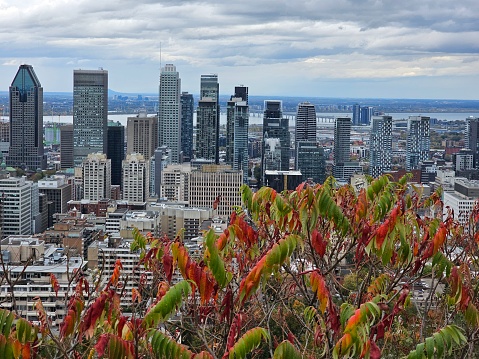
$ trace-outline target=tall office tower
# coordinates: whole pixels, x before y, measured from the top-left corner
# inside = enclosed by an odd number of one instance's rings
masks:
[[[340,117],[336,118],[334,130],[334,157],[333,176],[339,179],[344,179],[344,164],[350,162],[350,145],[351,123],[351,118],[347,117]]]
[[[127,154],[126,159],[122,162],[123,176],[123,200],[131,202],[145,202],[149,196],[149,161],[141,154],[137,153]]]
[[[409,171],[415,169],[419,169],[419,163],[429,159],[430,141],[430,117],[420,116],[409,116],[407,127],[406,156],[406,170]]]
[[[180,99],[181,89],[181,80],[175,66],[171,64],[166,64],[161,70],[159,92],[159,113],[158,117],[159,123],[159,146],[166,145],[171,151],[172,161],[177,164],[180,160],[181,142],[181,103]]]
[[[314,104],[307,102],[303,102],[298,105],[296,117],[295,142],[300,141],[307,141],[316,142],[316,112]]]
[[[471,150],[473,154],[474,158],[474,167],[479,169],[479,118],[470,116],[466,120],[466,128],[465,143],[465,147]]]
[[[124,127],[120,122],[108,121],[107,132],[108,145],[106,154],[107,158],[111,160],[111,185],[116,185],[121,186],[122,180],[121,181],[122,171],[122,162],[125,157],[125,131]]]
[[[219,162],[219,133],[220,115],[218,74],[211,74],[209,75],[201,75],[200,84],[200,99],[197,114],[197,126],[198,130],[196,148],[197,158],[212,159],[218,164]],[[207,141],[201,136],[207,136]]]
[[[147,159],[151,158],[154,154],[154,152],[158,146],[158,116],[148,117],[145,111],[141,111],[136,117],[127,117],[127,154],[138,153],[142,154]]]
[[[235,94],[231,96],[227,104],[227,125],[226,148],[226,163],[233,166],[234,170],[242,170],[244,175],[243,179],[246,184],[248,180],[248,133],[249,117],[248,94],[248,88],[244,86],[237,86],[235,89]]]
[[[301,172],[302,177],[302,181],[312,180],[315,183],[322,183],[325,181],[326,163],[324,152],[324,148],[316,141],[301,141],[296,142],[296,169]]]
[[[193,157],[193,128],[194,100],[193,95],[186,92],[181,92],[181,97],[181,150],[183,158],[183,161],[190,161]]]
[[[28,168],[29,170],[46,169],[46,156],[44,155],[43,136],[43,89],[31,65],[21,65],[9,89],[10,101],[10,138],[9,151],[6,162],[8,166]]]
[[[361,112],[361,108],[359,104],[354,104],[353,107],[352,119],[352,123],[355,127],[356,126],[361,124],[360,119]]]
[[[262,167],[261,171],[264,184],[264,174],[266,170],[274,170],[287,171],[289,170],[290,148],[290,141],[289,122],[288,118],[283,118],[282,113],[282,101],[278,100],[266,100],[264,103],[263,126],[262,157]],[[270,155],[268,157],[266,151]]]
[[[67,125],[62,125],[60,128],[60,165],[61,169],[74,168],[73,153],[73,127],[72,123]]]
[[[374,108],[370,106],[360,107],[360,111],[361,117],[360,115],[361,122],[360,120],[360,125],[369,125],[373,114]]]
[[[370,159],[369,174],[375,178],[380,176],[386,171],[390,171],[392,164],[392,116],[373,116],[371,120],[370,149]]]
[[[101,69],[99,70],[74,70],[73,79],[73,124],[74,162],[75,166],[81,166],[84,159],[91,153],[107,153],[107,127],[108,105],[108,71]]]
[[[3,197],[2,206],[2,212],[9,215],[4,215],[0,217],[1,238],[11,235],[29,235],[33,233],[33,225],[32,218],[34,215],[34,211],[32,203],[32,190],[33,182],[27,181],[25,177],[10,177],[9,174],[2,171],[0,174],[0,191]],[[38,211],[38,197],[37,200],[37,209]],[[38,186],[37,191],[38,194]]]
[[[88,155],[86,159],[84,159],[82,164],[83,172],[83,199],[94,201],[110,198],[111,194],[111,160],[107,158],[105,154],[101,153],[93,153]]]

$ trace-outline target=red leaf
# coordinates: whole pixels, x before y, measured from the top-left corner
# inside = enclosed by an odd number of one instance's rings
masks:
[[[318,254],[321,257],[323,257],[325,253],[326,249],[327,243],[323,238],[321,234],[322,233],[319,233],[317,229],[314,229],[311,235],[311,243],[314,249]]]
[[[170,284],[171,282],[173,271],[173,258],[169,253],[165,251],[165,252],[162,259],[163,264],[163,268],[167,279]]]
[[[378,228],[376,231],[376,248],[379,249],[381,248],[387,235],[389,231],[389,219],[386,219]]]
[[[370,359],[377,359],[381,358],[381,352],[374,340],[371,340],[370,345],[370,351],[369,355]]]
[[[53,273],[50,273],[50,280],[52,287],[55,292],[56,296],[58,296],[58,291],[60,288],[59,282],[58,281],[56,277]]]
[[[82,332],[86,332],[89,337],[93,334],[93,329],[96,322],[101,315],[104,309],[107,298],[107,295],[104,291],[95,301],[90,308],[88,308],[82,323]]]
[[[216,210],[219,204],[221,199],[221,195],[218,195],[213,203],[213,210]]]
[[[103,357],[105,352],[106,347],[109,341],[109,334],[102,334],[99,339],[95,346],[96,352],[97,350],[98,358],[99,358]]]

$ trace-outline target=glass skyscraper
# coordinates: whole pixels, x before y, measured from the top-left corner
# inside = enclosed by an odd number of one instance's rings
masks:
[[[75,166],[81,166],[83,160],[91,153],[107,153],[108,92],[108,71],[101,69],[99,70],[74,70],[73,81],[73,135],[74,146],[73,153]]]
[[[219,89],[218,74],[209,74],[207,75],[201,75],[200,84],[200,99],[197,112],[197,120],[198,134],[196,144],[196,150],[197,158],[202,158],[215,161],[215,163],[219,164],[219,127],[220,117],[219,94]]]
[[[46,156],[44,155],[43,136],[43,89],[31,65],[21,65],[9,89],[10,101],[10,140],[9,153],[6,161],[9,166],[27,168],[31,170],[46,169]]]
[[[181,149],[184,161],[190,161],[193,157],[193,124],[194,104],[194,100],[193,95],[186,92],[182,92],[181,95]]]

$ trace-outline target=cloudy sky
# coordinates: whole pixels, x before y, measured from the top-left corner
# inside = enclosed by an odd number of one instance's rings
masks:
[[[249,85],[251,95],[387,98],[431,98],[478,99],[479,67],[479,0],[246,0],[236,1],[214,0],[21,0],[0,0],[0,91],[7,91],[20,63],[32,64],[46,92],[72,91],[73,69],[93,69],[101,67],[109,71],[109,88],[122,92],[157,92],[160,64],[175,63],[182,79],[182,90],[198,94],[200,74],[215,73],[219,74],[221,94],[229,95],[237,84]]]

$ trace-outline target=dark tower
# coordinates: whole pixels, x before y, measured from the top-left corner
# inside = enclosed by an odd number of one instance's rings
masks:
[[[109,121],[107,129],[108,140],[107,157],[109,159],[111,159],[111,185],[121,185],[122,181],[122,162],[125,157],[125,136],[124,127],[118,122]]]

